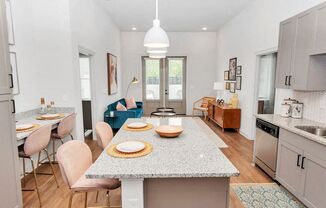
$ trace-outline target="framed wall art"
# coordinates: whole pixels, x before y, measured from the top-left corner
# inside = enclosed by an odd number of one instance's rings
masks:
[[[224,71],[224,79],[225,81],[229,80],[229,71]]]
[[[242,76],[236,76],[236,90],[241,90],[242,84]]]
[[[108,93],[109,95],[116,94],[118,90],[118,84],[117,73],[118,75],[117,68],[117,57],[109,53],[107,55],[107,64],[108,66],[107,71],[108,79]]]
[[[230,82],[226,82],[225,84],[225,88],[226,90],[230,90]]]
[[[242,73],[242,66],[237,66],[236,73],[236,75],[241,75]]]
[[[235,93],[235,83],[233,82],[231,83],[230,84],[230,91],[231,93]]]
[[[235,81],[236,77],[237,62],[237,58],[233,58],[229,60],[229,80],[234,81]]]

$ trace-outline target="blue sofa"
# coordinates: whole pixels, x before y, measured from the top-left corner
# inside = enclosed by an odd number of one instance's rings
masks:
[[[130,109],[126,111],[118,111],[117,112],[116,107],[119,101],[122,105],[126,106],[126,104],[125,99],[121,99],[107,106],[107,110],[104,113],[104,121],[110,125],[112,129],[118,129],[122,127],[122,126],[128,118],[141,118],[143,114],[143,103],[141,102],[136,102],[137,106],[137,108]],[[110,112],[112,111],[114,112],[114,116],[112,117],[110,116]]]

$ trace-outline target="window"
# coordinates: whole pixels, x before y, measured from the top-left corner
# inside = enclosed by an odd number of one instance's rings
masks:
[[[89,57],[81,57],[79,58],[80,66],[80,72],[81,86],[81,90],[82,100],[91,100],[91,92],[90,90],[91,88],[90,83],[91,85],[90,78],[90,64]]]

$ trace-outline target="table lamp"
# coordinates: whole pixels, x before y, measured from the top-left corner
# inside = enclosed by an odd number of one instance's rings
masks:
[[[224,83],[222,82],[214,82],[214,84],[213,89],[217,91],[216,103],[217,101],[219,104],[223,104],[224,102],[223,98],[222,98],[224,90]]]

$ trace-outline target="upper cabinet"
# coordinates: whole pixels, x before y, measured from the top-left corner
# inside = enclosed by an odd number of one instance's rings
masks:
[[[1,27],[0,34],[0,95],[5,94],[10,94],[13,82],[12,84],[12,76],[11,71],[8,54],[9,54],[8,49],[9,51],[8,41],[8,37],[6,27],[5,7],[4,2],[1,1],[0,6],[0,29]]]
[[[280,23],[279,45],[277,71],[276,86],[278,88],[282,88],[311,91],[326,90],[326,3],[325,3],[301,13]]]

